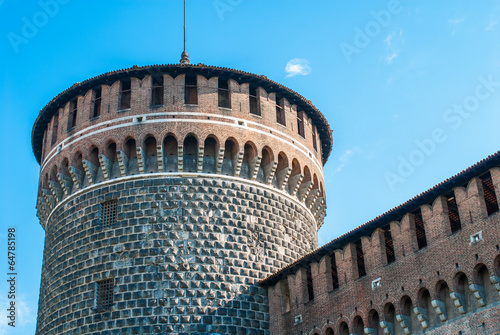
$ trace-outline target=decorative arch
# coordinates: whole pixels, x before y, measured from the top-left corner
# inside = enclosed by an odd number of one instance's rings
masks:
[[[301,169],[300,164],[297,159],[294,158],[292,161],[292,167],[289,179],[288,180],[288,192],[293,195],[294,195],[303,177],[301,173]]]
[[[183,144],[183,172],[197,172],[197,165],[198,149],[199,149],[198,145],[198,141],[194,134],[190,134],[185,137]]]
[[[325,335],[334,335],[334,332],[332,328],[328,327],[326,330]]]
[[[383,328],[388,330],[391,334],[397,335],[401,334],[401,330],[399,324],[396,319],[396,310],[394,305],[390,302],[389,302],[385,304],[383,311],[383,321],[381,321],[382,325]]]
[[[456,307],[456,311],[460,314],[464,314],[474,309],[475,304],[472,298],[472,294],[469,288],[469,281],[466,275],[462,272],[458,272],[454,278],[453,286],[454,290],[452,298]]]
[[[399,322],[404,332],[408,331],[411,333],[417,331],[417,321],[414,313],[413,312],[413,304],[411,298],[406,295],[401,298],[400,303],[400,318],[403,320]]]
[[[172,134],[167,134],[163,140],[164,168],[164,172],[177,172],[178,168],[178,145],[177,138]]]
[[[158,171],[157,150],[157,143],[156,138],[152,135],[147,135],[144,141],[143,148],[145,157],[143,157],[144,161],[144,171],[152,173]]]
[[[124,152],[128,159],[133,159],[137,157],[136,150],[136,142],[134,138],[128,137],[127,137],[124,143]]]
[[[353,333],[359,335],[364,335],[364,324],[363,320],[361,316],[358,315],[354,318],[353,323]]]
[[[493,294],[493,290],[492,286],[490,282],[490,275],[488,269],[485,264],[480,263],[475,266],[473,273],[473,278],[474,284],[470,286],[474,293],[478,292],[480,297],[479,299],[476,293],[476,298],[478,307],[482,307],[493,302],[494,297]]]
[[[367,328],[371,331],[370,332],[371,335],[379,335],[383,334],[383,331],[380,326],[380,318],[378,312],[374,309],[373,309],[368,312]]]
[[[65,157],[62,161],[59,169],[59,173],[63,174],[64,175],[69,177],[70,176],[69,167],[69,162],[68,158]]]
[[[349,328],[346,322],[341,322],[339,325],[339,332],[338,330],[339,335],[350,335]]]
[[[274,170],[273,172],[274,157],[273,152],[271,148],[267,146],[265,146],[264,148],[263,146],[261,153],[261,157],[262,157],[259,169],[257,179],[266,183],[270,183],[272,181],[267,179],[271,178],[273,178],[275,169],[276,169],[276,165],[274,165]]]
[[[235,139],[231,137],[226,140],[224,146],[225,148],[222,169],[222,174],[233,176],[234,175],[236,162],[235,162],[239,151],[239,147],[238,143]]]
[[[214,135],[208,135],[204,142],[204,147],[203,170],[204,173],[216,173],[217,155],[218,157],[219,143],[217,137]]]
[[[451,300],[450,299],[450,291],[448,285],[444,280],[440,280],[436,285],[436,304],[439,304],[439,310],[442,314],[438,314],[438,318],[437,321],[443,322],[452,319],[457,316],[455,315]]]
[[[49,180],[54,182],[58,182],[57,176],[58,168],[56,164],[54,164],[51,169],[50,171]]]
[[[71,165],[76,168],[83,172],[84,169],[83,164],[83,157],[81,152],[79,151],[77,151],[74,155],[72,160]]]
[[[249,141],[245,143],[244,147],[244,151],[242,164],[241,166],[240,177],[244,178],[249,179],[252,177],[255,159],[257,156],[257,150],[255,144],[250,141]]]
[[[431,303],[431,299],[430,292],[425,288],[421,288],[418,293],[417,298],[417,313],[421,315],[421,317],[428,323],[428,327],[432,327],[436,325],[435,318],[435,314]]]
[[[117,147],[115,142],[114,141],[110,141],[107,146],[105,151],[104,154],[111,162],[115,162],[117,159]]]
[[[91,146],[88,157],[88,161],[97,167],[99,167],[100,166],[98,157],[99,155],[99,150],[95,145]]]

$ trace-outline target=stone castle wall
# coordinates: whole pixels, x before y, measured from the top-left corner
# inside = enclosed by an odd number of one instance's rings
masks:
[[[467,179],[462,174],[446,182],[454,182],[456,186],[438,193],[434,189],[422,195],[424,204],[417,206],[418,196],[402,206],[408,211],[390,219],[390,213],[376,219],[372,226],[359,227],[363,232],[354,231],[327,244],[308,256],[262,282],[268,289],[271,334],[349,335],[416,334],[500,334],[500,214],[498,207],[500,196],[500,168],[496,166],[479,171],[483,164],[498,164],[500,152],[466,171]],[[421,242],[422,231],[425,235],[425,244]],[[462,178],[459,186],[453,180]],[[461,225],[455,224],[458,216]]]

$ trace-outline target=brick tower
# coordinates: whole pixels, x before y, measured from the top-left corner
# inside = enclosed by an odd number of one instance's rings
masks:
[[[322,167],[331,151],[332,135],[325,117],[306,99],[289,89],[262,76],[231,69],[203,65],[175,64],[137,67],[111,72],[76,84],[59,94],[42,109],[33,127],[32,144],[37,161],[41,164],[37,214],[46,233],[36,334],[269,334],[267,292],[255,283],[317,248],[317,232],[326,214]]]

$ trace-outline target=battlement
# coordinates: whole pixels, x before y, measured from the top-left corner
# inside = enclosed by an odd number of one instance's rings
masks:
[[[168,66],[143,69],[135,67],[128,71],[119,71],[76,84],[55,98],[42,111],[33,129],[33,148],[41,164],[41,176],[37,209],[42,225],[59,202],[78,191],[101,182],[143,174],[177,174],[193,173],[199,175],[217,174],[250,180],[278,190],[300,200],[316,219],[318,228],[322,225],[326,207],[322,166],[331,149],[331,132],[321,113],[299,95],[265,78],[237,71],[201,66]]]
[[[483,161],[364,225],[330,242],[262,281],[261,285],[268,288],[271,316],[271,334],[288,334],[414,334],[435,329],[438,335],[458,328],[463,316],[474,313],[478,323],[484,325],[484,332],[478,328],[476,334],[489,334],[488,329],[497,326],[498,308],[490,312],[489,307],[500,305],[500,253],[498,237],[500,233],[499,201],[500,197],[500,151]]]

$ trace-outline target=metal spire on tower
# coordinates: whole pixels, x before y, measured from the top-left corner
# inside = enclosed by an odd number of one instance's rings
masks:
[[[186,0],[184,0],[184,49],[181,55],[181,58],[180,63],[183,64],[190,64],[189,56],[186,50]]]

